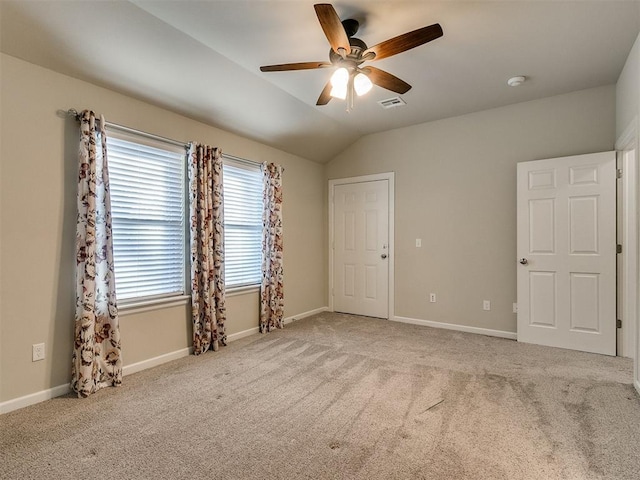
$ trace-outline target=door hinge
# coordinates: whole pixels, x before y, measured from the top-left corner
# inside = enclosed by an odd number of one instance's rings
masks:
[[[622,169],[617,169],[616,171],[616,175],[618,179],[622,178],[623,174],[623,173]]]
[[[616,322],[616,327],[618,328],[622,328],[622,321],[621,319],[617,319]]]
[[[621,254],[622,252],[622,246],[621,244],[617,244],[616,247],[616,252],[617,254]]]

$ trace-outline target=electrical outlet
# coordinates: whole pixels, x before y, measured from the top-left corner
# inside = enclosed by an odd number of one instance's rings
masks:
[[[32,347],[32,360],[33,362],[43,360],[45,359],[45,346],[44,342],[39,344],[33,344]]]
[[[419,248],[420,246],[421,248],[421,239],[417,238],[415,242],[415,246]]]
[[[513,303],[513,313],[518,313],[518,305],[517,303]]]
[[[434,293],[430,293],[429,298],[430,303],[435,303],[436,301],[436,294]]]
[[[492,310],[491,309],[491,302],[488,300],[483,300],[483,310],[488,311]]]

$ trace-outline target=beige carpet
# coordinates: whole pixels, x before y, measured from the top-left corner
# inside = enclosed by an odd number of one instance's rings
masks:
[[[630,360],[521,344],[512,341],[327,312],[286,326],[285,330],[241,339],[216,353],[182,359],[125,378],[123,387],[107,389],[85,400],[65,396],[0,417],[0,474],[2,479],[212,479],[640,479],[640,400],[631,385],[632,367]]]

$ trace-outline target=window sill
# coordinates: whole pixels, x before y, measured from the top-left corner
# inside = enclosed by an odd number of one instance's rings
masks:
[[[154,310],[186,305],[190,302],[191,297],[188,295],[181,295],[179,296],[175,296],[156,299],[143,301],[134,301],[120,305],[118,307],[119,316],[124,316],[141,313]]]
[[[161,309],[170,308],[189,304],[191,299],[191,295],[182,295],[149,300],[143,301],[133,301],[126,303],[118,304],[118,313],[120,317]],[[256,293],[260,292],[260,285],[251,285],[240,287],[230,288],[226,290],[226,296],[231,297]]]
[[[260,289],[260,285],[251,285],[247,286],[237,287],[228,288],[225,293],[226,297],[230,297],[254,293],[259,293]]]

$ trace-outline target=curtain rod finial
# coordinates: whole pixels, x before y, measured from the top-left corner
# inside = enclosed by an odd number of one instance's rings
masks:
[[[66,114],[73,117],[77,119],[80,115],[76,109],[71,108],[66,111]]]
[[[74,109],[62,110],[64,109],[59,109],[56,111],[56,115],[61,118],[65,118],[72,117],[76,119],[80,118],[79,117],[79,113]]]

